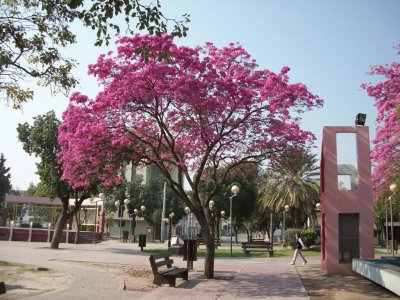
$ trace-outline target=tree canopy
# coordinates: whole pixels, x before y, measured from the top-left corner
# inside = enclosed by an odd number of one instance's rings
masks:
[[[120,168],[123,163],[132,161],[136,164],[155,164],[165,176],[171,188],[196,216],[206,235],[207,250],[205,268],[205,278],[213,277],[214,250],[212,232],[208,225],[212,215],[209,209],[209,202],[217,194],[232,169],[241,164],[251,162],[260,162],[271,157],[291,145],[310,145],[314,139],[313,133],[300,129],[299,123],[301,113],[322,105],[323,101],[311,93],[303,83],[290,84],[288,74],[289,68],[285,67],[277,74],[266,69],[259,70],[257,64],[241,46],[233,43],[220,49],[210,43],[193,48],[175,45],[171,35],[154,36],[138,35],[118,39],[118,52],[100,56],[95,64],[89,66],[89,73],[97,77],[104,88],[93,100],[78,92],[72,94],[69,106],[63,115],[63,122],[59,129],[59,141],[61,148],[59,159],[63,166],[63,178],[76,188],[89,185],[99,179],[105,186],[121,182]],[[213,183],[213,189],[202,199],[199,194],[199,185],[207,170],[208,177]],[[186,188],[191,190],[191,198],[187,193]]]
[[[400,178],[399,172],[400,164],[400,62],[393,62],[392,64],[372,66],[370,72],[371,75],[383,76],[386,79],[375,84],[365,83],[361,86],[367,91],[368,95],[375,99],[375,105],[378,111],[376,119],[376,135],[372,142],[374,145],[371,155],[372,161],[374,166],[372,176],[374,191],[374,198],[378,199],[388,192],[390,184],[395,180],[397,175],[397,182]],[[397,47],[400,55],[400,45]]]
[[[36,163],[37,169],[37,173],[41,181],[42,189],[51,200],[57,197],[61,199],[65,198],[68,199],[72,190],[70,188],[67,182],[61,180],[61,176],[62,172],[61,167],[57,160],[57,154],[60,150],[57,140],[58,136],[58,127],[60,122],[55,115],[54,110],[46,114],[35,117],[32,125],[26,122],[22,124],[18,124],[17,131],[19,140],[22,144],[25,151],[30,155],[34,155],[41,159]]]
[[[78,79],[74,77],[71,71],[75,65],[75,60],[66,56],[60,50],[76,42],[76,34],[71,29],[70,25],[80,20],[84,26],[96,31],[98,37],[94,43],[98,47],[104,42],[108,45],[112,32],[121,32],[120,25],[121,21],[126,24],[127,32],[133,33],[134,29],[146,30],[151,34],[160,34],[167,31],[169,24],[173,23],[172,35],[179,36],[185,36],[188,29],[185,25],[189,20],[187,15],[183,15],[183,21],[168,18],[162,13],[159,0],[154,4],[146,4],[140,0],[71,0],[67,1],[55,0],[5,0],[0,2],[0,99],[11,102],[14,108],[19,108],[22,103],[33,98],[33,91],[23,84],[27,79],[35,79],[40,86],[49,86],[53,92],[62,92],[66,93],[78,83]],[[131,25],[136,21],[136,26]]]
[[[69,202],[70,196],[73,192],[77,193],[77,190],[73,190],[66,181],[61,178],[62,174],[61,166],[58,161],[57,157],[60,147],[57,141],[58,135],[58,128],[60,121],[56,118],[54,111],[35,117],[32,126],[27,123],[18,124],[17,130],[18,134],[18,138],[23,145],[23,148],[26,152],[39,158],[37,165],[37,173],[41,181],[36,188],[41,187],[35,191],[42,196],[46,196],[52,199],[59,198],[62,203],[62,212],[57,222],[55,233],[52,238],[50,248],[58,248],[65,222],[79,210],[83,200],[90,197],[90,192],[82,193],[80,199],[77,199],[73,210],[69,210]],[[91,190],[95,184],[86,187],[85,191]]]
[[[315,205],[319,200],[319,167],[317,163],[316,155],[310,153],[306,150],[301,148],[290,148],[271,163],[271,165],[265,176],[264,181],[260,188],[259,193],[260,197],[259,200],[263,206],[272,209],[276,212],[283,209],[287,204],[296,228],[301,228],[301,212],[306,212],[306,216],[310,216],[314,211]]]

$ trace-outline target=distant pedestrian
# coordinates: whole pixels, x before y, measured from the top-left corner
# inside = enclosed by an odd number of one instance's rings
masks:
[[[295,245],[295,249],[293,258],[290,264],[291,265],[295,265],[296,260],[298,255],[303,259],[303,264],[304,266],[307,262],[307,261],[301,253],[301,249],[304,248],[304,244],[300,236],[300,233],[298,232],[296,232],[295,235],[296,240]]]

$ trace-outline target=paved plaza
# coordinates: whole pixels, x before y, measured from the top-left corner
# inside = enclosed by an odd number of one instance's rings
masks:
[[[296,267],[289,265],[290,258],[215,258],[215,274],[220,280],[206,280],[202,278],[204,267],[204,259],[200,258],[194,262],[194,268],[189,274],[189,281],[183,281],[177,279],[176,289],[165,286],[153,288],[145,291],[135,290],[124,290],[124,286],[129,286],[129,280],[135,279],[124,279],[109,272],[105,269],[95,268],[87,263],[72,263],[71,261],[120,264],[145,268],[149,268],[149,253],[141,252],[137,244],[128,243],[126,244],[114,240],[103,242],[99,244],[60,244],[60,250],[49,249],[47,243],[35,243],[0,241],[0,260],[31,264],[45,268],[53,269],[71,275],[71,282],[63,288],[53,292],[23,299],[162,299],[267,299],[324,299],[310,297],[307,293],[299,274],[298,270],[308,271],[317,269],[320,262],[320,257],[307,257],[309,263],[305,266],[300,265]],[[370,288],[364,294],[354,286],[352,291],[342,291],[340,299],[396,299],[395,295],[372,283],[368,283]],[[154,243],[147,243],[147,249],[167,248],[166,244]],[[181,256],[174,256],[176,266],[187,267]],[[30,288],[25,286],[20,286],[21,290]],[[355,293],[366,297],[354,297]],[[7,293],[0,297],[7,299]],[[52,284],[50,279],[48,285]]]

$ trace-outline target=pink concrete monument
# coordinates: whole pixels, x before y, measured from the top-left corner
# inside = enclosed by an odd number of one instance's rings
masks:
[[[345,127],[324,127],[321,158],[321,194],[320,198],[321,204],[321,264],[324,271],[329,274],[352,274],[352,258],[374,258],[373,213],[371,178],[370,145],[368,127],[347,126]],[[355,134],[356,140],[357,165],[338,165],[337,158],[337,134]],[[350,189],[339,188],[338,177],[344,175],[350,177]]]

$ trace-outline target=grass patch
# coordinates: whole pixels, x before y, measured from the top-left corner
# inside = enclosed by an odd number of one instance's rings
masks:
[[[0,267],[6,267],[17,266],[18,264],[13,263],[6,261],[4,261],[0,260]]]

